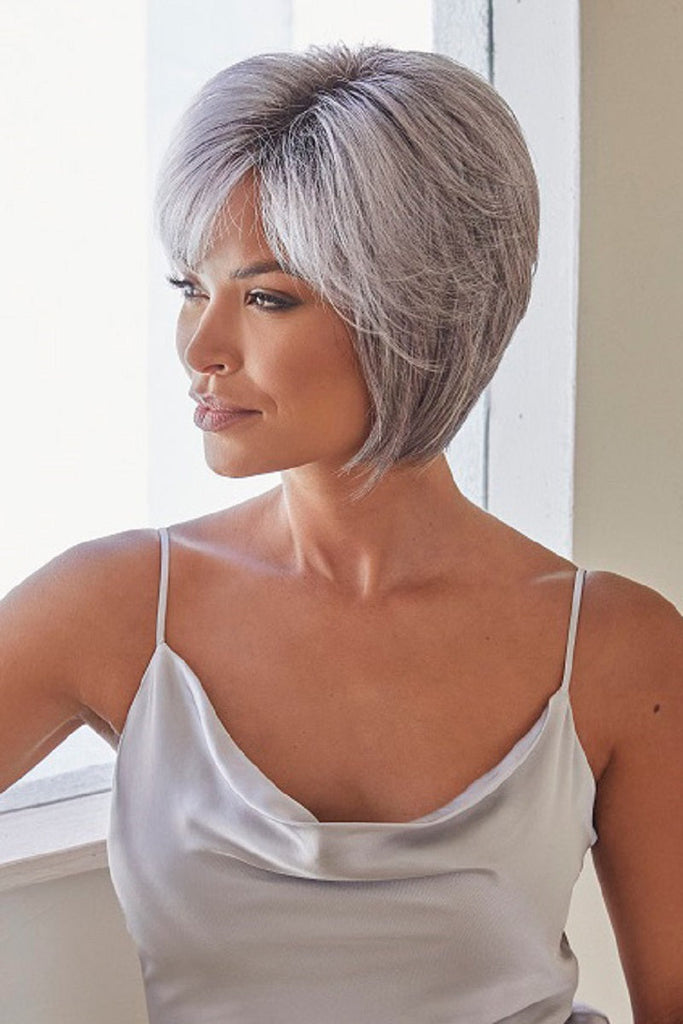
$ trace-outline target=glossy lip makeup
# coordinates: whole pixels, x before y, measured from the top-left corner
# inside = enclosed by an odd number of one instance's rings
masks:
[[[261,414],[256,410],[232,411],[213,409],[199,404],[194,411],[194,423],[201,429],[205,431],[219,431],[249,418]]]

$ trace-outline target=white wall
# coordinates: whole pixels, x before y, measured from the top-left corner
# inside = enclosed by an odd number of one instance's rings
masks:
[[[147,523],[147,422],[146,399],[147,297],[144,82],[144,23],[137,0],[108,3],[73,0],[69,5],[33,0],[29,3],[4,3],[0,9],[0,104],[3,147],[0,174],[2,218],[0,330],[3,376],[0,416],[2,499],[0,506],[0,595],[73,543]],[[112,749],[91,730],[83,726],[26,776],[25,780],[111,760]]]
[[[144,23],[137,0],[106,2],[33,0],[29,3],[3,3],[0,9],[0,112],[3,144],[0,177],[2,221],[0,329],[3,377],[0,424],[3,497],[0,507],[0,594],[65,547],[91,537],[122,529],[146,515],[146,417],[145,398],[147,319],[145,192],[146,135],[144,113]]]

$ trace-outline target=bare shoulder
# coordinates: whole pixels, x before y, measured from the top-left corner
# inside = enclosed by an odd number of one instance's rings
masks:
[[[122,649],[121,621],[124,613],[130,616],[136,605],[135,585],[145,588],[153,561],[150,531],[129,531],[123,534],[82,542],[59,553],[12,588],[0,602],[0,789],[8,788],[86,721],[107,738],[105,729],[97,728],[96,698],[91,696],[98,686],[106,685],[107,672],[116,664],[111,655],[114,639]]]
[[[114,632],[119,632],[121,624],[135,617],[136,594],[142,599],[146,596],[139,592],[156,589],[160,560],[159,532],[153,528],[137,528],[81,542],[60,556],[76,591],[80,594],[83,613],[79,623],[87,635],[89,624],[96,638],[101,639],[109,623]],[[85,634],[81,639],[88,640]]]
[[[590,612],[586,619],[586,632],[591,633],[593,642],[589,643],[594,672],[599,679],[613,724],[614,741],[629,734],[644,736],[639,730],[659,728],[673,708],[672,703],[683,700],[683,618],[674,603],[656,589],[618,573],[600,570],[588,572],[585,582],[585,600]]]
[[[220,510],[191,519],[169,524],[169,533],[175,546],[189,553],[193,552],[199,555],[209,552],[219,557],[235,558],[239,562],[241,554],[252,560],[260,555],[268,556],[272,539],[272,530],[268,524],[267,517],[272,508],[274,494],[281,489],[276,487],[269,491],[255,496]]]
[[[88,581],[85,587],[87,612],[81,619],[79,685],[79,694],[87,723],[115,747],[128,709],[156,647],[156,621],[158,605],[161,561],[160,532],[155,528],[138,528],[98,538],[81,544],[74,553],[80,564],[80,578]],[[186,626],[188,620],[194,621],[193,596],[202,580],[201,592],[223,588],[238,576],[244,580],[252,567],[250,532],[257,501],[248,501],[218,512],[167,525],[170,546],[169,587],[171,598],[165,625]],[[224,572],[229,563],[231,572]]]
[[[99,732],[99,722],[109,721],[107,712],[120,691],[120,684],[129,669],[135,672],[141,665],[141,673],[155,646],[155,620],[160,562],[159,534],[155,528],[136,528],[88,540],[75,545],[56,560],[64,574],[64,586],[71,595],[71,611],[68,641],[74,654],[73,678],[83,710],[83,718]]]
[[[591,572],[586,582],[591,601],[596,642],[591,646],[602,689],[601,711],[609,721],[612,747],[609,762],[597,785],[594,819],[598,840],[591,853],[616,939],[636,1021],[680,1021],[683,1008],[683,977],[680,972],[680,950],[683,945],[683,816],[679,813],[683,791],[683,618],[674,603],[653,588],[612,572]]]
[[[60,552],[8,592],[2,602],[8,616],[15,614],[17,621],[30,621],[33,626],[50,633],[53,641],[52,648],[73,661],[74,669],[83,664],[88,649],[100,642],[108,629],[116,631],[118,627],[118,612],[130,606],[133,595],[151,577],[155,560],[158,567],[158,543],[156,530],[138,529],[80,542]]]

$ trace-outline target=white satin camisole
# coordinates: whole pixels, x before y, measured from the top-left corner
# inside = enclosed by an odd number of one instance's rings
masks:
[[[610,1024],[597,1009],[574,1002],[579,966],[564,931],[572,892],[588,849],[598,839],[593,824],[595,782],[574,726],[568,690],[585,569],[576,570],[563,676],[537,721],[501,761],[440,809],[408,822],[324,822],[276,786],[239,748],[219,719],[198,676],[164,640],[169,561],[169,534],[163,526],[156,645],[128,712],[114,766],[107,847],[112,882],[140,961],[150,1024],[567,1024]]]

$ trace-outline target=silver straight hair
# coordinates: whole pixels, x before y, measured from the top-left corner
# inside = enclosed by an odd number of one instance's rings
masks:
[[[196,270],[225,227],[224,204],[231,191],[246,175],[253,174],[264,234],[275,257],[287,271],[300,275],[346,321],[372,404],[365,442],[338,472],[370,469],[369,480],[353,497],[364,495],[396,463],[428,463],[446,448],[489,383],[516,328],[527,309],[538,257],[539,189],[531,158],[515,114],[494,88],[477,73],[441,54],[380,46],[335,44],[300,51],[257,54],[217,72],[194,96],[175,128],[158,172],[154,209],[155,228],[171,263]]]

